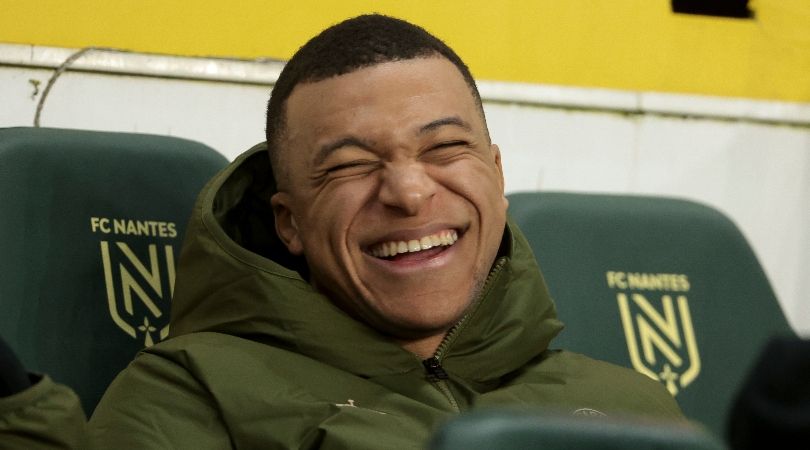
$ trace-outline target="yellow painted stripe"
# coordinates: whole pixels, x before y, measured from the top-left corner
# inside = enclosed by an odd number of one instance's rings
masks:
[[[287,59],[304,41],[328,25],[363,12],[382,12],[414,21],[443,38],[465,58],[477,78],[484,79],[716,95],[810,102],[810,0],[753,0],[750,5],[756,12],[756,20],[723,19],[672,14],[669,0],[586,0],[484,1],[390,0],[373,2],[357,0],[324,1],[308,0],[286,1],[249,0],[234,2],[213,1],[129,0],[106,1],[4,0],[0,17],[0,42],[66,47],[104,46],[138,51],[183,55],[253,58],[260,57]]]

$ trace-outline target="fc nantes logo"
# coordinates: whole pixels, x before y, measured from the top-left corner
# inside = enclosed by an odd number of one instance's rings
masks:
[[[636,370],[664,383],[673,396],[691,384],[699,376],[701,364],[686,293],[689,289],[688,277],[681,274],[659,274],[631,273],[612,271],[606,274],[609,287],[622,290],[616,296],[631,362]]]
[[[91,217],[91,228],[93,232],[108,235],[112,238],[99,241],[99,249],[104,272],[107,306],[111,320],[124,332],[133,338],[141,340],[146,347],[166,338],[169,332],[168,316],[170,300],[173,293],[175,274],[174,248],[164,238],[174,239],[177,235],[175,224],[170,222],[147,221]],[[126,240],[117,239],[125,236]]]

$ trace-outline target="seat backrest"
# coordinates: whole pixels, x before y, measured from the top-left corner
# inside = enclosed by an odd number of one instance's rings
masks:
[[[733,222],[713,208],[690,201],[656,197],[537,192],[509,194],[510,213],[529,239],[565,328],[553,345],[636,369],[663,383],[676,398],[687,416],[706,425],[721,436],[734,395],[764,344],[775,335],[795,336],[752,249]]]
[[[428,450],[522,450],[529,449],[562,450],[574,449],[583,450],[591,449],[608,450],[721,450],[725,448],[720,439],[703,428],[692,423],[676,424],[665,424],[628,418],[584,417],[555,414],[544,411],[483,410],[465,413],[453,418],[441,426],[428,443]]]
[[[54,380],[74,388],[89,416],[112,378],[129,363],[138,350],[162,339],[168,332],[169,303],[174,282],[174,264],[195,197],[206,181],[228,162],[222,155],[204,144],[172,137],[137,134],[37,128],[0,128],[0,311],[0,332],[28,369],[49,374]]]

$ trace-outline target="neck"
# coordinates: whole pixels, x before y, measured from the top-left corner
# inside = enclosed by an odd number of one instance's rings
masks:
[[[404,349],[414,354],[422,360],[433,357],[443,340],[447,332],[443,332],[439,334],[412,340],[400,340],[399,343]]]

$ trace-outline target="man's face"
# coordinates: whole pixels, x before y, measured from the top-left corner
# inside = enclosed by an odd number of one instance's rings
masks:
[[[504,232],[506,205],[499,149],[490,144],[483,120],[469,88],[457,68],[445,58],[435,57],[384,63],[325,80],[297,85],[286,102],[286,129],[280,146],[287,179],[273,199],[277,232],[292,253],[306,256],[313,285],[346,311],[382,332],[401,339],[418,338],[444,332],[461,318],[491,268]]]

